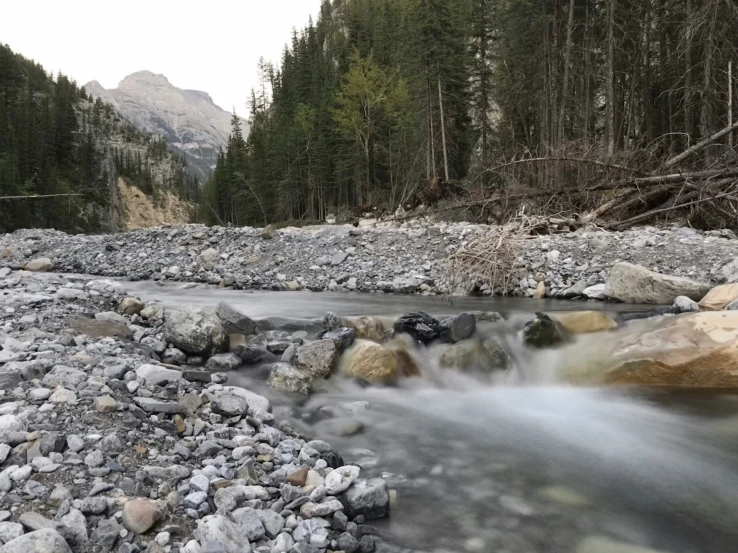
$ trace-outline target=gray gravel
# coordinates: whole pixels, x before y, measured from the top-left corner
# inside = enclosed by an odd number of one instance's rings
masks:
[[[328,225],[277,230],[274,238],[264,239],[258,229],[207,227],[192,225],[147,229],[113,235],[71,235],[51,230],[25,230],[0,236],[0,266],[18,268],[32,260],[47,256],[57,272],[123,277],[132,280],[152,279],[166,281],[206,283],[243,289],[286,290],[337,290],[433,294],[493,294],[483,283],[450,284],[448,268],[449,256],[489,230],[488,226],[457,223],[411,223],[376,228]],[[732,231],[701,232],[686,228],[657,229],[646,227],[623,232],[584,230],[572,233],[531,237],[525,241],[511,281],[511,294],[533,297],[539,281],[544,280],[547,297],[598,297],[602,290],[595,288],[584,294],[584,289],[603,284],[612,265],[618,261],[628,261],[657,271],[714,283],[724,282],[723,267],[738,259],[738,241]],[[738,264],[725,270],[731,274],[738,271]],[[77,291],[66,291],[72,300]]]

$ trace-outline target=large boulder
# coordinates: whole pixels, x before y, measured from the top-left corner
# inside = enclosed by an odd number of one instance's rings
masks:
[[[228,346],[228,336],[225,332],[221,323],[218,318],[196,307],[185,307],[180,310],[170,313],[164,326],[164,339],[180,350],[193,354],[210,354],[226,351]]]
[[[247,316],[241,313],[224,302],[220,302],[217,307],[216,314],[220,320],[226,332],[232,334],[250,335],[255,333],[257,327],[256,322]]]
[[[47,272],[51,270],[53,266],[53,262],[48,258],[42,257],[30,261],[25,264],[23,268],[27,271],[38,272]]]
[[[420,371],[414,359],[407,351],[407,344],[400,340],[396,340],[384,346],[374,342],[365,340],[359,340],[352,347],[345,351],[339,362],[339,373],[345,376],[362,380],[372,384],[392,384],[399,378],[419,375]]]
[[[710,291],[711,285],[682,277],[666,275],[654,272],[640,266],[625,262],[619,262],[613,266],[607,279],[604,293],[608,297],[627,303],[654,304],[671,305],[678,296],[686,296],[698,302]]]
[[[208,515],[197,521],[197,527],[194,532],[194,536],[198,541],[203,551],[221,551],[224,553],[250,553],[251,547],[248,538],[238,524],[221,515]]]
[[[572,312],[563,312],[551,313],[550,316],[559,323],[571,334],[579,334],[606,331],[617,328],[617,324],[613,318],[606,314],[598,311],[574,311]]]
[[[440,326],[440,334],[442,339],[449,342],[455,343],[472,337],[476,331],[476,316],[472,313],[462,313],[447,318],[441,321]]]
[[[335,368],[340,354],[340,344],[331,339],[325,339],[323,340],[318,340],[302,346],[297,349],[294,359],[294,364],[298,369],[312,377],[322,378],[326,378],[331,375]]]
[[[589,385],[606,383],[677,387],[738,388],[738,311],[688,313],[654,320],[635,321],[613,335],[613,340],[599,344],[596,348],[583,348],[581,344],[572,345],[574,355],[565,355],[568,364],[561,370],[564,378],[572,383]]]
[[[339,363],[339,371],[342,375],[367,381],[373,384],[387,384],[393,382],[400,376],[398,359],[393,352],[386,349],[381,345],[370,341],[360,340],[345,352]]]

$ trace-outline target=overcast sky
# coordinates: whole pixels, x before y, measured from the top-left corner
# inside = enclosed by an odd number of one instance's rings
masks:
[[[144,69],[163,74],[177,87],[207,91],[217,104],[229,111],[235,108],[239,114],[247,115],[246,100],[256,80],[257,62],[260,56],[278,62],[294,27],[301,28],[307,24],[309,16],[317,17],[321,0],[2,0],[2,15],[0,19],[0,42],[9,44],[13,50],[40,63],[49,71],[62,71],[82,85],[96,79],[106,88],[113,88],[128,74]]]

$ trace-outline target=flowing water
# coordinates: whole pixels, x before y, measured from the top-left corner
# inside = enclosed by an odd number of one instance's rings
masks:
[[[405,548],[416,551],[522,553],[644,553],[650,549],[672,553],[733,553],[738,551],[738,396],[714,392],[687,393],[577,388],[557,384],[551,375],[577,353],[577,346],[533,355],[512,338],[507,338],[516,366],[501,382],[435,369],[432,361],[419,354],[425,377],[409,380],[397,388],[360,388],[348,382],[338,382],[329,390],[303,401],[273,396],[264,385],[262,370],[241,370],[230,381],[271,396],[278,419],[286,419],[307,434],[326,439],[343,454],[345,462],[359,464],[366,476],[384,476],[395,491],[391,518],[378,524],[378,530]],[[387,314],[421,309],[434,313],[451,313],[468,309],[500,311],[508,315],[539,310],[593,308],[591,303],[459,299],[450,303],[431,298],[337,294],[228,292],[206,288],[160,287],[151,283],[126,283],[143,299],[158,299],[170,307],[192,303],[211,308],[224,298],[249,316],[320,317],[329,309],[343,315]],[[611,335],[602,333],[580,340],[581,348],[606,347]],[[363,423],[363,432],[345,437],[346,418]],[[604,304],[595,307],[610,311],[628,308]]]

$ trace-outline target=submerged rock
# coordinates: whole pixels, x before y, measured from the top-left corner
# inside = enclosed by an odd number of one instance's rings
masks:
[[[444,319],[440,324],[440,334],[441,338],[449,342],[455,343],[472,337],[476,330],[476,318],[474,314],[470,313],[462,313]]]
[[[454,344],[442,346],[439,361],[442,367],[466,371],[473,370],[484,372],[509,369],[510,363],[510,357],[506,350],[497,340],[490,338],[465,340]]]
[[[216,309],[216,315],[220,320],[225,331],[229,334],[237,334],[250,335],[255,333],[257,328],[256,322],[249,317],[241,313],[237,310],[224,302],[220,302]]]
[[[567,332],[563,325],[549,316],[543,313],[537,313],[528,320],[522,331],[523,341],[527,346],[537,348],[544,348],[556,346],[567,341],[569,337]]]
[[[563,326],[565,330],[571,334],[579,334],[606,331],[617,328],[617,323],[608,315],[599,311],[574,311],[572,312],[559,312],[549,314],[552,318]]]

